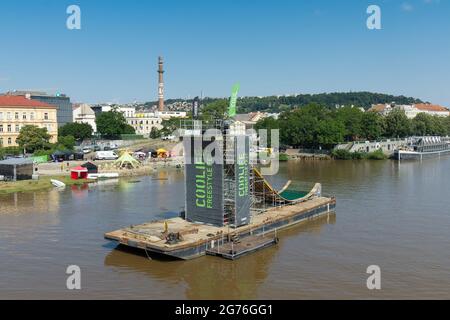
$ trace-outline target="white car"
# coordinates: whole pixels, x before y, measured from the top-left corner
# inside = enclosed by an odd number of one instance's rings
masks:
[[[117,154],[113,151],[98,151],[97,153],[96,151],[95,159],[98,160],[115,160],[119,158]]]
[[[176,137],[174,135],[170,135],[168,136],[164,136],[160,139],[165,140],[175,140]]]

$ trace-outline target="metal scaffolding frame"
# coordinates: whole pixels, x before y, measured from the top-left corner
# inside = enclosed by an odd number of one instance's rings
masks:
[[[235,194],[236,190],[235,159],[235,134],[231,133],[230,126],[234,123],[221,120],[217,120],[210,122],[204,122],[197,120],[181,120],[180,123],[181,134],[186,134],[189,136],[201,136],[207,129],[215,129],[222,133],[223,137],[223,173],[223,195],[224,205],[223,209],[224,215],[224,225],[232,228],[236,228],[235,222],[236,218],[236,211]],[[255,215],[263,213],[269,209],[275,207],[281,207],[286,205],[285,201],[281,201],[273,194],[266,194],[265,188],[257,188],[256,185],[264,183],[264,179],[256,175],[253,169],[257,164],[258,159],[249,155],[249,190],[251,203],[250,210],[250,220]],[[257,142],[250,135],[250,152],[254,152]]]

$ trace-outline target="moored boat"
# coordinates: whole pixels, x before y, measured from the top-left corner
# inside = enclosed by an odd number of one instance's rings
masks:
[[[399,160],[422,160],[426,158],[438,157],[450,153],[450,142],[447,138],[437,137],[413,137],[410,141],[406,147],[399,149],[394,152],[394,159]]]
[[[52,179],[50,180],[53,186],[57,188],[62,188],[66,186],[66,184],[60,181],[55,179]]]
[[[119,173],[91,173],[93,174],[88,174],[88,179],[91,179],[95,180],[100,179],[114,179],[119,177]]]

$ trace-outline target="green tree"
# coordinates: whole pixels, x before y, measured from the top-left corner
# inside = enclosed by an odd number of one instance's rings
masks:
[[[445,135],[450,135],[450,116],[448,116],[443,118],[442,119],[442,124],[445,131]]]
[[[336,111],[336,119],[340,121],[344,124],[345,128],[345,141],[351,141],[358,140],[362,133],[362,119],[364,114],[359,108],[347,106],[340,108]]]
[[[320,145],[322,147],[329,149],[335,146],[335,145],[343,142],[346,132],[346,128],[344,124],[340,121],[336,119],[326,119],[320,121],[317,130],[317,141]]]
[[[299,146],[310,148],[315,148],[321,144],[318,140],[318,130],[320,122],[329,118],[331,114],[329,109],[316,104],[310,104],[310,105],[290,111],[282,113],[279,118],[281,143],[288,145]]]
[[[100,134],[107,138],[115,138],[123,134],[134,134],[135,132],[134,128],[127,124],[126,120],[123,114],[114,109],[108,112],[104,112],[97,116],[96,121],[97,129]]]
[[[382,137],[384,130],[384,118],[379,114],[375,112],[366,112],[362,115],[361,124],[361,137],[367,140],[378,140]]]
[[[448,135],[447,127],[445,122],[445,118],[436,115],[431,117],[431,128],[430,133],[431,135],[444,136]]]
[[[386,122],[385,132],[385,136],[391,138],[403,138],[407,136],[411,133],[411,123],[403,110],[394,110],[387,115],[385,120]]]
[[[411,125],[412,127],[412,133],[415,135],[423,136],[428,135],[433,133],[430,132],[434,131],[433,125],[434,127],[434,125],[432,116],[425,113],[419,113],[412,121]]]
[[[257,122],[254,127],[254,129],[258,131],[259,130],[263,129],[267,130],[267,139],[266,144],[267,142],[267,147],[272,147],[272,134],[271,130],[279,130],[280,126],[278,120],[275,119],[271,117],[267,117],[267,118],[262,119]]]
[[[181,120],[177,118],[169,118],[171,119],[163,120],[161,123],[161,124],[163,128],[160,130],[159,131],[160,137],[170,135],[180,127],[180,122]]]
[[[58,139],[58,146],[62,146],[64,148],[58,148],[60,149],[64,149],[73,150],[75,145],[75,139],[73,136],[69,135],[67,136],[59,136]]]
[[[47,146],[51,137],[48,133],[46,128],[40,128],[36,126],[30,125],[26,125],[21,129],[18,137],[16,141],[21,148],[27,152],[32,153],[36,150],[43,149]]]
[[[157,139],[161,137],[160,129],[159,131],[156,127],[152,127],[150,134],[150,138],[153,139]]]
[[[73,122],[75,123],[68,123],[63,126],[59,128],[59,132],[58,133],[60,137],[68,136],[72,136],[73,137],[78,141],[83,141],[84,139],[88,139],[92,137],[93,131],[93,130],[92,126],[86,123],[79,123]]]

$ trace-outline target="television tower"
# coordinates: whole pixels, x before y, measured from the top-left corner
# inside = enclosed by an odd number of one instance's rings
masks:
[[[158,110],[161,112],[164,111],[164,83],[163,76],[164,72],[163,67],[163,59],[160,55],[159,60],[159,67],[158,71],[159,77],[158,96],[159,100],[158,106]]]

